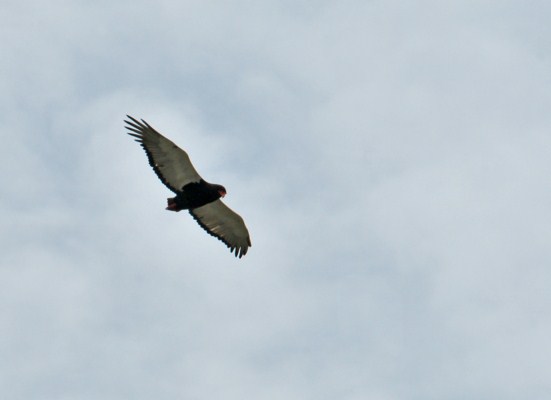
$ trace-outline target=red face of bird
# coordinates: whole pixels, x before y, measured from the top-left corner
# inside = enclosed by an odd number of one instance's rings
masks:
[[[218,192],[222,198],[226,195],[226,191],[225,188],[221,187],[218,191]]]

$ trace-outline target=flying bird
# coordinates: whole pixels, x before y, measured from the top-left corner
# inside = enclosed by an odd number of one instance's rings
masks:
[[[127,133],[140,143],[145,151],[151,166],[163,184],[177,195],[167,199],[167,210],[178,212],[182,210],[187,210],[204,230],[227,245],[235,256],[240,258],[246,254],[251,244],[249,233],[243,219],[223,203],[220,198],[226,196],[226,190],[222,185],[208,183],[199,175],[191,162],[187,153],[154,129],[144,120],[139,121],[127,114],[129,120],[125,120]]]

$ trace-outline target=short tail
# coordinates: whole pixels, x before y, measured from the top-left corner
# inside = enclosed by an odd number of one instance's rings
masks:
[[[178,212],[181,211],[182,208],[178,205],[175,199],[176,198],[168,198],[167,201],[167,205],[166,210]]]

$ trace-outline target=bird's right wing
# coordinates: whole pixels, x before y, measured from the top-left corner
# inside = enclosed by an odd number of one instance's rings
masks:
[[[126,128],[131,132],[126,132],[135,138],[145,150],[150,164],[161,181],[173,192],[178,193],[187,184],[200,181],[201,177],[193,166],[187,153],[172,142],[159,133],[143,120],[139,121],[128,115],[127,116],[131,121],[125,120]]]

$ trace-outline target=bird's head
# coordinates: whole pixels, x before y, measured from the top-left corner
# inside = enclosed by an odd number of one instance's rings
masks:
[[[220,185],[216,185],[216,189],[220,196],[221,197],[223,198],[227,193],[225,188],[224,187]]]

